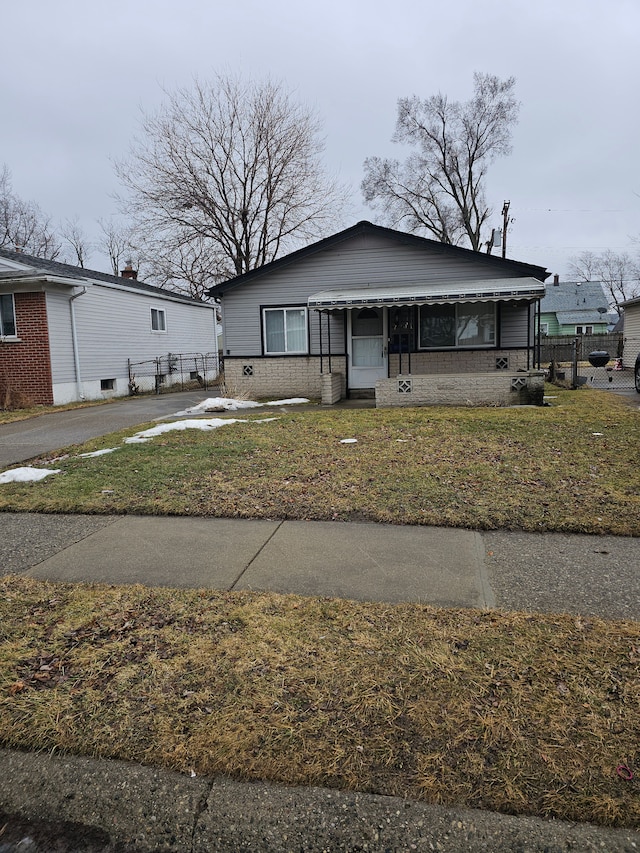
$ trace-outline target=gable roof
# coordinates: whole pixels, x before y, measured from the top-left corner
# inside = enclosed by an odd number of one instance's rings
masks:
[[[86,283],[100,283],[165,298],[193,304],[212,306],[200,300],[137,280],[121,276],[117,276],[56,261],[40,258],[22,253],[0,248],[0,284],[5,281],[50,280],[54,283],[80,286]],[[2,260],[7,262],[3,267]]]
[[[385,237],[401,244],[414,246],[421,249],[471,260],[475,263],[487,264],[488,268],[507,270],[515,277],[532,277],[542,282],[549,276],[549,272],[543,267],[524,263],[482,253],[377,225],[367,221],[360,221],[356,225],[302,248],[246,273],[215,285],[207,291],[211,297],[219,297],[229,290],[295,263],[320,252],[330,249],[357,236],[375,235]]]
[[[601,282],[595,281],[588,281],[584,282],[560,282],[547,287],[546,294],[540,303],[540,313],[556,313],[559,322],[591,322],[604,323],[608,322],[608,301]],[[573,319],[561,320],[561,315],[574,317],[579,316],[578,320]],[[601,307],[605,311],[598,311]],[[588,314],[591,319],[586,319]]]

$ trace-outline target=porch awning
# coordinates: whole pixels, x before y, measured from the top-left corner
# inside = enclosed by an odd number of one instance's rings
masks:
[[[532,277],[508,279],[472,280],[461,282],[434,280],[423,283],[380,283],[352,288],[338,288],[321,291],[308,297],[308,307],[319,311],[344,308],[366,307],[401,306],[432,304],[448,304],[460,302],[491,302],[521,300],[530,301],[542,298],[546,292],[544,283]]]

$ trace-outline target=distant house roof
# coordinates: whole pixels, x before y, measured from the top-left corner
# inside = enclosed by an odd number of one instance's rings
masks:
[[[610,324],[610,314],[591,309],[583,309],[585,310],[565,311],[560,311],[556,312],[557,322],[562,325],[585,324]]]
[[[44,259],[22,253],[0,248],[0,285],[4,282],[32,280],[40,281],[46,278],[61,284],[80,286],[84,283],[91,282],[115,285],[122,288],[143,292],[160,297],[194,304],[209,304],[185,295],[124,276],[117,276],[52,260]],[[2,260],[8,262],[3,265]]]
[[[560,282],[547,285],[546,293],[540,304],[540,314],[555,313],[560,324],[587,323],[607,323],[610,319],[606,316],[609,312],[608,301],[602,283],[593,281],[581,282]]]

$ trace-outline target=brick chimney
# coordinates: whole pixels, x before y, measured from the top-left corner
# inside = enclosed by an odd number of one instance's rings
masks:
[[[559,274],[554,274],[553,279],[553,286],[559,286]]]
[[[133,269],[131,260],[128,260],[125,267],[120,273],[121,277],[127,278],[128,279],[137,280],[138,271]]]

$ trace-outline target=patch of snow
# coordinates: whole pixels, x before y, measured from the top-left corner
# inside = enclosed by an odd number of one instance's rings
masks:
[[[51,469],[47,470],[30,467],[22,467],[6,471],[0,474],[0,484],[4,484],[14,482],[24,482],[39,481],[52,474],[60,473],[60,469]]]
[[[262,405],[268,406],[285,405],[294,405],[308,403],[310,399],[304,398],[291,398],[287,399],[273,401],[270,401]]]
[[[354,438],[348,438],[340,440],[340,443],[349,444],[353,443],[357,443],[358,440]]]
[[[603,436],[604,434],[600,432],[592,432],[592,436]]]
[[[176,413],[176,416],[221,411],[233,411],[269,406],[295,405],[310,402],[305,398],[294,398],[272,401],[265,403],[260,403],[252,401],[237,400],[232,398],[217,397],[215,398],[209,398],[194,406],[183,411]]]
[[[138,433],[124,440],[126,444],[135,443],[143,443],[152,438],[168,432],[176,430],[181,431],[189,429],[196,429],[205,431],[236,423],[262,423],[275,420],[278,418],[266,418],[249,421],[245,419],[227,418],[211,418],[213,419],[184,420],[160,425]]]
[[[97,457],[114,452],[118,449],[116,448],[108,448],[93,452],[80,454],[79,455],[80,458],[90,458]]]

